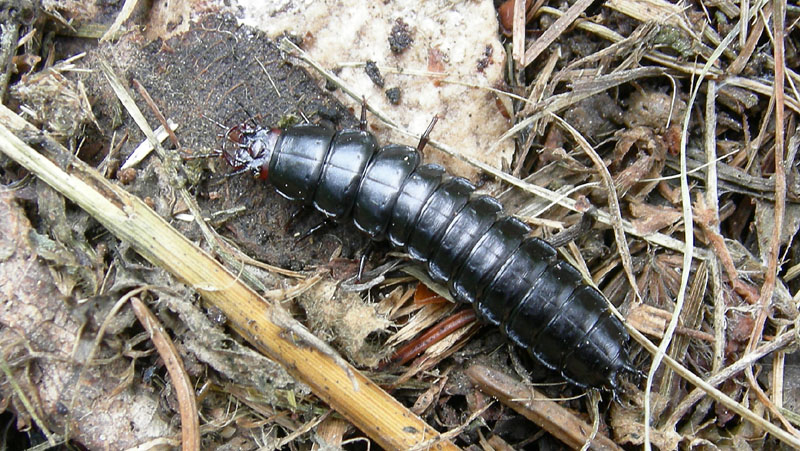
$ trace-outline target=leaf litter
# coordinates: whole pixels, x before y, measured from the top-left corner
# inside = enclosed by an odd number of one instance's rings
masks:
[[[723,2],[680,10],[665,2],[621,0],[597,8],[586,5],[537,54],[528,52],[534,39],[530,33],[510,44],[509,69],[505,100],[515,147],[516,188],[486,186],[546,238],[580,221],[591,205],[600,210],[594,227],[561,253],[588,273],[639,335],[633,347],[636,364],[646,372],[653,358],[644,340],[671,340],[651,386],[648,439],[659,449],[701,446],[775,446],[777,439],[795,445],[798,407],[795,346],[799,260],[794,237],[799,223],[796,157],[798,137],[797,10],[759,1],[743,12],[738,3]],[[225,318],[199,307],[190,291],[142,261],[84,214],[38,182],[21,181],[21,170],[3,160],[3,180],[32,221],[15,239],[10,256],[38,255],[46,265],[40,290],[58,303],[39,307],[70,333],[54,341],[47,322],[19,322],[21,310],[3,313],[3,352],[18,386],[37,388],[32,409],[3,388],[22,426],[36,422],[41,431],[93,447],[90,437],[100,429],[118,446],[134,446],[133,438],[109,433],[127,413],[102,422],[78,422],[94,405],[85,380],[107,379],[107,393],[137,399],[126,407],[159,406],[168,418],[178,413],[163,364],[137,337],[141,330],[126,307],[116,315],[85,370],[78,357],[87,355],[110,306],[133,287],[155,286],[141,295],[171,334],[195,387],[210,387],[198,394],[204,443],[207,447],[279,444],[287,437],[298,447],[318,446],[330,426],[336,442],[358,436],[354,430],[340,427],[308,389],[251,349],[226,327]],[[123,78],[140,82],[167,118],[180,124],[181,154],[205,154],[219,147],[218,128],[207,117],[228,126],[254,116],[264,124],[293,116],[343,127],[356,125],[357,100],[348,108],[318,92],[314,78],[264,38],[225,19],[205,18],[165,41],[129,32],[103,45],[69,39],[102,14],[82,16],[83,23],[69,23],[69,9],[60,9],[36,23],[36,33],[52,28],[59,37],[51,48],[29,41],[19,50],[51,65],[12,78],[9,103],[71,148],[80,159],[107,165],[112,178],[120,162],[108,151],[128,135],[120,151],[126,155],[145,137],[120,111],[118,101],[98,70],[99,60],[107,59]],[[438,418],[442,433],[453,429],[457,443],[467,447],[487,437],[517,448],[535,448],[555,439],[517,421],[515,413],[498,405],[475,407],[476,393],[464,370],[478,362],[524,379],[520,386],[557,382],[557,377],[508,349],[497,332],[484,330],[467,342],[458,339],[437,351],[433,365],[413,364],[419,371],[377,365],[414,336],[405,325],[442,321],[449,309],[410,302],[414,289],[403,276],[391,277],[367,293],[340,292],[335,287],[356,268],[352,263],[367,241],[346,224],[295,246],[292,232],[284,229],[293,207],[247,177],[220,179],[225,168],[212,158],[186,161],[193,190],[204,213],[232,212],[211,221],[222,238],[215,246],[239,248],[246,255],[289,270],[336,275],[284,298],[285,307],[380,384],[395,387],[397,397],[431,423]],[[620,403],[603,399],[596,430],[623,446],[644,444],[643,385],[629,381],[619,393]],[[163,217],[190,213],[176,194],[159,160],[151,156],[137,170],[127,189],[150,202]],[[543,31],[565,14],[553,4],[523,2],[525,7],[504,28]],[[612,199],[595,165],[574,136],[547,112],[566,119],[599,157],[612,179],[621,220],[603,215]],[[292,293],[295,282],[261,267],[242,265],[242,278],[253,277],[276,293]],[[141,437],[179,437],[171,423],[152,420]],[[591,426],[591,405],[580,398],[562,402]],[[690,209],[695,258],[685,266],[686,208]],[[572,386],[549,385],[544,393],[558,399],[582,394]],[[773,39],[776,18],[785,32],[784,51],[776,53]],[[193,241],[204,235],[189,221],[174,222]],[[532,182],[553,195],[544,201],[521,188]],[[685,175],[691,205],[684,205],[680,175]],[[47,371],[71,382],[48,386]],[[60,59],[84,71],[58,71]],[[461,424],[482,408],[475,428]],[[786,85],[773,86],[777,71],[785,74]],[[79,386],[68,376],[86,370]],[[131,22],[147,20],[142,11],[134,11]],[[82,60],[70,61],[76,50],[87,51]],[[315,218],[305,218],[296,227],[309,226]],[[684,297],[682,310],[675,309],[679,295]],[[13,265],[16,257],[5,257],[3,265]],[[79,390],[74,405],[64,402]],[[144,381],[152,367],[158,377]],[[187,12],[179,8],[181,29]],[[690,93],[700,83],[694,104]]]

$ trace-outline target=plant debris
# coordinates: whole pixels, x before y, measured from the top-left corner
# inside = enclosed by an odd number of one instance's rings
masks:
[[[673,4],[659,0],[611,0],[599,6],[590,2],[507,2],[500,7],[508,54],[490,45],[471,70],[508,58],[505,85],[476,88],[511,121],[502,142],[515,147],[514,159],[495,169],[457,151],[475,144],[431,141],[425,153],[455,155],[481,171],[484,188],[546,240],[566,229],[577,230],[558,251],[608,297],[632,331],[632,358],[645,377],[626,380],[615,394],[589,395],[507,345],[494,328],[475,329],[469,313],[424,289],[403,271],[382,271],[375,283],[349,284],[368,240],[346,223],[294,241],[322,218],[317,213],[295,217],[292,205],[247,175],[227,177],[228,168],[216,158],[228,126],[249,121],[267,125],[310,121],[340,128],[357,126],[360,98],[345,107],[321,88],[332,76],[303,71],[307,57],[275,42],[210,7],[181,2],[173,9],[142,4],[120,13],[118,5],[45,2],[40,16],[4,15],[17,31],[7,53],[6,105],[41,130],[19,136],[69,173],[85,161],[138,197],[192,241],[209,250],[237,276],[308,327],[314,336],[275,313],[287,343],[315,350],[318,337],[333,348],[318,348],[346,368],[353,364],[441,434],[439,446],[538,448],[556,446],[640,447],[647,441],[659,448],[800,446],[796,355],[800,258],[795,236],[800,225],[800,176],[796,162],[800,138],[797,61],[800,9],[782,2]],[[206,449],[281,447],[310,450],[371,439],[337,415],[306,384],[257,351],[221,309],[203,304],[195,293],[209,287],[185,285],[141,257],[80,208],[4,156],[0,160],[2,237],[0,247],[2,407],[14,414],[12,429],[34,431],[24,445],[70,443],[88,448],[178,445],[188,415],[200,425],[182,440]],[[446,50],[433,43],[428,50],[430,67],[394,67],[390,78],[418,77],[434,90],[446,90],[452,81],[438,76]],[[395,23],[389,42],[394,53],[428,43],[402,19],[376,18]],[[153,141],[129,116],[107,74],[115,75],[159,137]],[[374,83],[382,88],[385,67],[365,65]],[[377,252],[368,262],[371,269],[401,255]],[[400,88],[389,88],[385,92],[400,109]],[[547,400],[550,415],[525,397]],[[186,406],[193,396],[198,414]],[[578,227],[589,216],[592,227]]]

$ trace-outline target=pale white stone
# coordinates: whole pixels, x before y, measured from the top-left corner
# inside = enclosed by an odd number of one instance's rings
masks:
[[[511,126],[497,108],[494,94],[484,89],[444,81],[437,87],[432,77],[412,73],[428,71],[429,50],[438,49],[443,55],[443,64],[447,79],[476,86],[498,86],[502,84],[505,54],[498,38],[496,14],[491,1],[413,1],[403,0],[387,2],[359,0],[303,1],[273,1],[239,0],[233,7],[241,23],[260,29],[273,38],[287,32],[303,38],[303,49],[328,70],[341,69],[339,75],[352,89],[366,97],[369,103],[385,113],[403,128],[418,134],[422,132],[435,114],[442,116],[431,137],[458,151],[499,168],[512,159],[513,143],[509,140],[502,143],[489,155],[486,150]],[[409,25],[414,41],[403,53],[396,55],[391,52],[388,39],[398,17]],[[427,150],[426,161],[444,162],[450,171],[460,175],[473,176],[477,170],[460,162],[445,158],[439,151]],[[414,144],[413,139],[394,133],[371,117],[370,124],[380,141]],[[362,63],[373,59],[378,65],[386,83],[383,89],[374,85],[361,66],[352,66],[347,63]],[[391,105],[386,98],[384,89],[398,86],[402,91],[401,105]],[[477,66],[488,46],[492,53],[489,63],[481,72]],[[340,100],[358,113],[359,104],[337,91]],[[386,67],[402,70],[404,74],[390,73]]]

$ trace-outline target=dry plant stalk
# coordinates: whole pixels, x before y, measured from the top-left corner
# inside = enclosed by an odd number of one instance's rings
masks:
[[[440,436],[437,432],[346,362],[284,311],[261,297],[210,256],[179,233],[138,198],[120,188],[77,159],[70,161],[68,173],[31,148],[15,134],[40,134],[36,129],[4,106],[0,106],[0,150],[84,209],[120,239],[129,243],[150,262],[169,271],[184,282],[193,287],[211,304],[223,311],[235,330],[266,355],[285,366],[290,373],[311,387],[313,392],[386,449],[406,449]],[[451,442],[444,440],[431,444],[429,449],[457,449]],[[51,142],[52,147],[68,153],[55,142]]]
[[[199,419],[196,400],[193,387],[175,346],[163,326],[156,317],[138,297],[130,298],[132,308],[138,319],[150,336],[154,345],[165,364],[176,392],[181,418],[182,450],[199,450],[201,434],[199,429]]]
[[[500,140],[509,138],[534,122],[574,105],[578,102],[626,83],[633,83],[643,78],[668,75],[668,69],[652,66],[625,70],[595,77],[587,82],[574,83],[572,91],[552,96],[534,106],[528,117],[517,122]],[[658,354],[663,363],[692,385],[699,387],[692,396],[708,395],[745,419],[766,430],[780,440],[800,448],[800,440],[789,432],[775,425],[715,387],[722,379],[714,377],[706,381],[689,370],[678,361],[661,351],[637,330],[628,329],[633,338],[652,354]],[[616,215],[602,211],[598,212],[595,219],[601,223],[612,225],[618,235],[626,234],[637,237],[651,244],[684,253],[691,252],[691,259],[706,261],[714,258],[714,253],[702,247],[695,247],[689,243],[659,232],[637,230],[630,221],[620,216],[618,207]],[[551,199],[553,203],[570,210],[581,212],[573,199],[554,193],[546,188],[534,185],[477,161],[465,158],[447,146],[432,140],[428,144],[450,155],[464,160],[496,178],[539,197]],[[650,52],[644,56],[666,67],[690,74],[713,75],[716,69],[708,65],[681,63],[662,54]],[[281,43],[286,51],[292,52],[345,92],[358,99],[336,76],[323,68],[296,46],[285,41]],[[615,42],[623,39],[606,28],[592,23],[580,22],[579,27],[597,33]],[[732,86],[740,86],[762,94],[769,94],[770,87],[742,79],[728,80]],[[368,105],[366,106],[383,122],[394,129],[394,122],[382,112],[374,110]],[[675,330],[681,330],[676,320],[672,320],[667,335],[671,338]],[[654,1],[654,5],[661,7],[670,7],[669,3]],[[785,105],[800,111],[788,97]],[[671,17],[682,28],[686,27],[679,18]],[[726,47],[722,44],[715,53],[722,54]],[[634,276],[629,269],[625,272],[630,279]],[[618,5],[632,5],[632,2],[618,2]],[[708,334],[703,334],[696,338],[709,339]],[[747,358],[757,354],[764,355],[753,350]],[[788,336],[782,336],[781,342],[786,343]],[[583,150],[592,148],[584,143]],[[729,368],[743,366],[734,363]],[[618,243],[624,243],[626,239],[618,239]],[[688,269],[684,267],[684,273],[688,275]],[[688,173],[685,167],[682,173]]]
[[[466,372],[470,379],[474,383],[483,391],[493,396],[530,420],[534,422],[569,446],[576,449],[582,447],[586,441],[590,441],[592,449],[615,451],[622,450],[614,442],[599,432],[593,439],[590,435],[593,428],[588,424],[580,420],[573,414],[545,395],[531,388],[526,387],[504,374],[480,365],[473,365]]]

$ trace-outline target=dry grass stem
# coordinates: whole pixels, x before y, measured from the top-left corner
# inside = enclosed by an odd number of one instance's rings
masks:
[[[269,303],[241,282],[231,273],[173,229],[142,202],[109,182],[79,161],[73,162],[69,175],[25,144],[6,127],[11,126],[20,132],[33,129],[12,112],[1,106],[0,111],[4,125],[0,126],[0,150],[85,209],[107,228],[125,241],[130,243],[153,264],[167,269],[191,286],[196,287],[206,300],[224,312],[235,330],[271,358],[286,365],[294,375],[312,387],[314,392],[386,448],[407,448],[438,434],[399,403],[362,375],[276,305]],[[449,441],[440,441],[433,449],[456,449]]]
[[[467,370],[468,376],[481,390],[495,397],[505,404],[551,433],[568,446],[576,449],[582,447],[586,441],[591,441],[592,449],[613,450],[622,450],[614,442],[598,432],[593,439],[590,435],[595,430],[592,426],[578,419],[570,412],[543,394],[532,388],[526,387],[509,377],[490,368],[478,365],[474,365]]]
[[[524,67],[530,64],[557,38],[574,22],[577,17],[587,9],[591,4],[592,0],[578,0],[553,24],[527,49],[521,66]]]
[[[19,424],[38,425],[50,442],[86,440],[90,380],[114,367],[109,400],[144,387],[150,403],[164,380],[178,397],[166,396],[172,416],[156,426],[139,447],[178,446],[181,428],[184,449],[240,440],[258,448],[283,447],[321,449],[363,441],[386,449],[531,448],[554,437],[573,449],[674,449],[711,443],[719,447],[800,447],[795,356],[800,296],[800,171],[800,75],[797,71],[799,8],[782,0],[727,0],[676,3],[668,0],[506,0],[497,7],[502,36],[461,65],[451,39],[441,41],[410,15],[390,17],[390,44],[407,43],[398,53],[367,55],[362,45],[321,54],[328,35],[299,28],[272,41],[293,5],[271,16],[262,33],[185,1],[172,8],[127,0],[102,20],[85,4],[68,15],[45,4],[46,19],[14,25],[0,46],[9,70],[0,85],[9,92],[0,109],[0,175],[8,185],[0,207],[19,219],[32,245],[18,246],[11,265],[0,245],[1,270],[37,258],[67,310],[81,317],[60,353],[43,347],[29,332],[2,326],[0,365]],[[563,382],[564,375],[593,369],[572,360],[584,347],[560,355],[555,369],[535,359],[569,343],[558,334],[582,298],[553,281],[566,305],[524,336],[517,315],[533,315],[534,305],[503,306],[499,332],[473,324],[495,306],[491,293],[507,277],[507,263],[492,262],[475,282],[476,311],[452,302],[467,263],[493,235],[485,229],[458,241],[472,253],[453,254],[446,285],[433,283],[424,266],[407,264],[404,249],[371,255],[362,281],[357,257],[370,240],[349,226],[321,227],[260,182],[293,172],[238,164],[246,151],[256,158],[244,127],[285,128],[301,122],[369,130],[381,144],[419,140],[422,120],[412,110],[442,119],[422,156],[502,202],[504,212],[527,224],[529,236],[545,240],[607,298],[608,312],[592,308],[582,331],[591,338],[603,314],[616,317],[630,334],[597,346],[627,346],[631,374],[608,375],[615,392],[590,392]],[[56,399],[45,388],[51,362],[72,367],[74,377]],[[515,292],[547,284],[549,261],[535,263]],[[433,12],[436,20],[452,20],[465,4],[451,1]],[[519,413],[542,425],[541,432],[519,434]],[[103,36],[100,43],[60,45],[64,36]],[[436,257],[459,249],[453,240],[433,239]],[[355,117],[362,102],[371,115],[367,124]],[[85,52],[57,63],[63,48]],[[526,355],[503,340],[532,344]],[[314,157],[307,160],[321,172],[330,166]],[[315,197],[324,184],[305,179]],[[528,381],[516,382],[501,374],[513,371]],[[444,96],[470,100],[456,108]],[[310,24],[315,6],[301,12]],[[48,41],[54,17],[60,30]]]
[[[199,419],[197,405],[194,392],[194,388],[181,360],[177,349],[162,325],[156,317],[138,297],[130,297],[132,308],[140,322],[149,334],[154,345],[166,366],[172,383],[175,388],[180,410],[181,420],[182,447],[183,451],[199,450],[201,438],[199,428]]]

